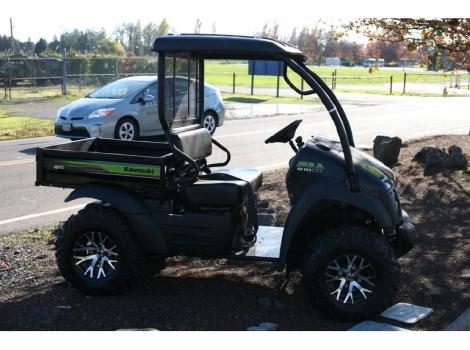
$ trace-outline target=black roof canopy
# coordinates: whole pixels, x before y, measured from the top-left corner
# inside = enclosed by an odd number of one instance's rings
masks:
[[[152,51],[158,52],[179,53],[185,53],[189,55],[209,59],[267,59],[277,60],[279,55],[286,56],[304,61],[306,58],[302,52],[293,46],[276,40],[265,38],[245,36],[202,34],[183,34],[179,35],[170,35],[157,38],[154,42]]]

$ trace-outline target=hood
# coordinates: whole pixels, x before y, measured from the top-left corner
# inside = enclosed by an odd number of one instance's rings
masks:
[[[114,107],[122,101],[121,99],[108,99],[86,98],[82,98],[69,104],[60,109],[58,115],[65,117],[86,117],[94,111],[103,108],[110,108]]]

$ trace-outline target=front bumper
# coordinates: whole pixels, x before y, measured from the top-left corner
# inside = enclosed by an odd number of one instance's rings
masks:
[[[412,223],[410,218],[407,212],[402,209],[402,223],[398,226],[396,231],[398,240],[396,250],[399,257],[407,253],[412,249],[415,244],[416,240],[416,231],[415,227]]]
[[[101,137],[114,138],[114,125],[111,120],[106,122],[95,120],[97,121],[91,121],[86,119],[75,121],[77,120],[67,120],[57,119],[55,122],[55,136],[72,139],[82,139],[92,137]]]

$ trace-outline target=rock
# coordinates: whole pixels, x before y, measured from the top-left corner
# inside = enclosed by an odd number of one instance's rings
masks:
[[[413,157],[413,161],[423,164],[425,167],[425,171],[430,169],[443,170],[466,170],[467,168],[468,161],[463,153],[461,148],[455,145],[451,145],[446,152],[444,149],[440,149],[435,147],[424,147]]]
[[[40,307],[36,308],[33,308],[32,313],[33,318],[38,322],[44,324],[50,324],[55,321],[59,314],[60,310],[60,309],[53,307]]]
[[[247,331],[274,331],[278,330],[279,326],[278,324],[269,322],[264,322],[262,323],[261,323],[257,326],[253,326],[247,327]]]
[[[37,256],[33,259],[36,260],[42,260],[48,257],[46,256],[48,255],[41,255]]]
[[[374,140],[373,150],[373,154],[375,158],[379,160],[387,166],[391,166],[397,163],[401,147],[402,147],[402,141],[400,138],[396,137],[381,136],[377,136]]]

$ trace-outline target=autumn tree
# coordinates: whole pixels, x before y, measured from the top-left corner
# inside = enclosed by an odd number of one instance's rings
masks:
[[[413,52],[419,49],[424,49],[430,52],[430,59],[443,54],[449,57],[455,64],[455,68],[465,67],[470,72],[470,18],[451,18],[429,19],[395,18],[386,18],[380,19],[370,18],[366,18],[347,24],[346,28],[355,30],[359,33],[365,34],[369,39],[390,42],[396,42],[405,44],[408,50]]]

